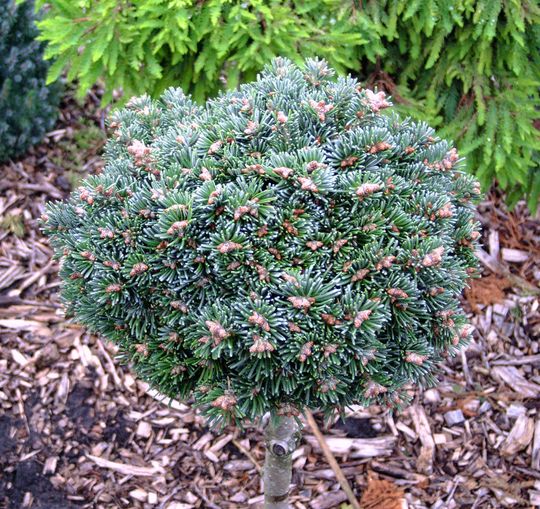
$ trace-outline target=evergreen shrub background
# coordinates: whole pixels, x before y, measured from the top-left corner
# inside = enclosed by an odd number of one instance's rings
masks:
[[[142,376],[170,396],[183,398],[193,394],[211,420],[255,418],[269,410],[290,415],[306,406],[330,411],[353,403],[398,405],[408,399],[403,389],[409,383],[433,383],[436,364],[460,347],[470,334],[458,297],[476,268],[474,249],[478,234],[472,202],[480,196],[479,184],[462,170],[456,150],[426,125],[380,112],[390,106],[383,94],[364,89],[351,77],[335,78],[325,61],[308,60],[304,69],[279,58],[255,81],[199,107],[179,89],[169,89],[156,101],[147,96],[133,98],[113,116],[104,172],[88,178],[66,203],[51,204],[43,221],[62,264],[63,294],[69,313],[91,330],[116,342]]]
[[[303,57],[322,56],[340,72],[351,72],[391,93],[400,111],[428,121],[441,135],[455,140],[461,154],[467,156],[468,170],[476,174],[485,189],[496,180],[507,193],[510,205],[526,195],[530,209],[535,211],[540,193],[540,137],[532,122],[540,116],[540,6],[536,0],[383,0],[379,1],[303,0],[230,0],[148,0],[133,2],[113,0],[47,0],[50,9],[40,27],[43,39],[50,43],[46,54],[57,59],[49,78],[54,81],[67,66],[69,80],[79,80],[81,95],[101,77],[106,83],[105,101],[112,100],[113,88],[123,88],[125,98],[147,92],[156,98],[168,86],[181,86],[200,102],[224,88],[235,88],[239,82],[252,80],[264,64],[276,56],[286,56],[300,63]]]
[[[59,84],[45,85],[49,64],[43,60],[44,43],[37,41],[38,31],[34,23],[34,11],[32,2],[26,2],[16,5],[15,0],[0,0],[0,162],[20,155],[30,146],[39,142],[47,131],[52,128],[56,119],[59,99]]]

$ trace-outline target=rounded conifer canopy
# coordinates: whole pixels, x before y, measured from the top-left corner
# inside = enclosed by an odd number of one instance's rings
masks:
[[[439,139],[428,126],[381,111],[391,106],[383,93],[365,90],[352,77],[336,77],[324,61],[310,59],[301,68],[284,59],[275,59],[256,80],[199,107],[179,89],[170,89],[155,101],[146,96],[133,99],[112,116],[104,173],[89,177],[67,202],[50,205],[43,221],[62,260],[63,296],[69,313],[89,329],[117,343],[141,376],[162,392],[178,399],[192,396],[211,419],[253,419],[269,411],[289,415],[306,407],[328,411],[354,404],[401,404],[411,383],[433,383],[436,364],[466,341],[470,331],[458,299],[475,267],[474,245],[478,235],[472,202],[479,196],[478,184],[461,170],[458,155],[448,142]]]

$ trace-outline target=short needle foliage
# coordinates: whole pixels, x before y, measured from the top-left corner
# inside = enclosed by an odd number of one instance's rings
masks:
[[[112,116],[104,173],[90,177],[65,203],[51,204],[43,222],[62,261],[63,295],[69,313],[93,331],[117,343],[142,377],[166,394],[181,399],[192,395],[211,421],[253,419],[267,413],[291,415],[307,407],[331,412],[352,404],[397,406],[407,401],[404,387],[411,383],[433,384],[436,365],[462,345],[471,333],[457,298],[476,269],[474,246],[479,236],[472,203],[479,197],[479,184],[462,170],[458,152],[426,125],[382,111],[391,106],[384,94],[363,89],[353,77],[337,77],[325,61],[309,60],[301,67],[279,57],[256,80],[199,107],[179,89],[169,89],[156,101],[147,96],[135,98]]]

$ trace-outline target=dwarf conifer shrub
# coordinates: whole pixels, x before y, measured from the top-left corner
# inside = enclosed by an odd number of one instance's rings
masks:
[[[460,170],[461,160],[448,142],[439,139],[427,125],[380,112],[391,105],[383,93],[364,89],[351,77],[338,78],[324,61],[308,60],[302,69],[285,59],[276,59],[255,81],[199,107],[179,89],[169,89],[157,101],[145,96],[133,99],[111,118],[112,135],[106,149],[107,164],[102,174],[90,177],[65,203],[51,205],[43,220],[62,263],[63,295],[69,312],[89,329],[117,343],[142,377],[169,396],[186,399],[190,394],[212,422],[254,420],[268,412],[273,416],[266,429],[265,508],[285,509],[291,476],[291,457],[299,436],[294,416],[307,407],[331,413],[353,403],[396,406],[406,401],[405,386],[411,383],[433,383],[436,364],[460,347],[471,333],[457,298],[477,265],[473,251],[478,234],[472,203],[479,195],[478,183]]]
[[[329,412],[347,405],[381,403],[396,406],[405,400],[403,387],[411,383],[433,383],[436,364],[465,342],[470,332],[458,298],[477,265],[473,252],[478,233],[471,203],[480,195],[477,182],[460,170],[461,160],[449,143],[438,138],[427,125],[380,112],[391,105],[383,94],[364,89],[352,77],[335,78],[325,61],[309,60],[302,69],[285,59],[275,59],[256,80],[199,107],[179,89],[169,89],[157,101],[145,96],[135,98],[111,117],[112,135],[105,152],[106,166],[102,174],[89,177],[66,203],[51,204],[43,221],[62,260],[63,295],[69,313],[93,331],[117,343],[142,377],[168,395],[181,399],[192,395],[211,420],[255,419],[267,412],[290,415],[308,407]]]
[[[34,23],[33,3],[28,1],[16,4],[15,0],[0,0],[0,161],[20,155],[30,146],[40,141],[46,131],[53,127],[56,117],[59,98],[58,85],[46,86],[45,81],[50,64],[43,60],[43,50],[44,44],[36,40],[37,29]]]

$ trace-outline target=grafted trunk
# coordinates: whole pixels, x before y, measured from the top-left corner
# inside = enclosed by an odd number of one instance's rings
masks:
[[[265,430],[266,453],[263,478],[264,483],[265,503],[265,509],[289,509],[288,497],[292,474],[292,454],[296,448],[299,441],[300,433],[298,425],[294,417],[280,416],[270,420]]]

